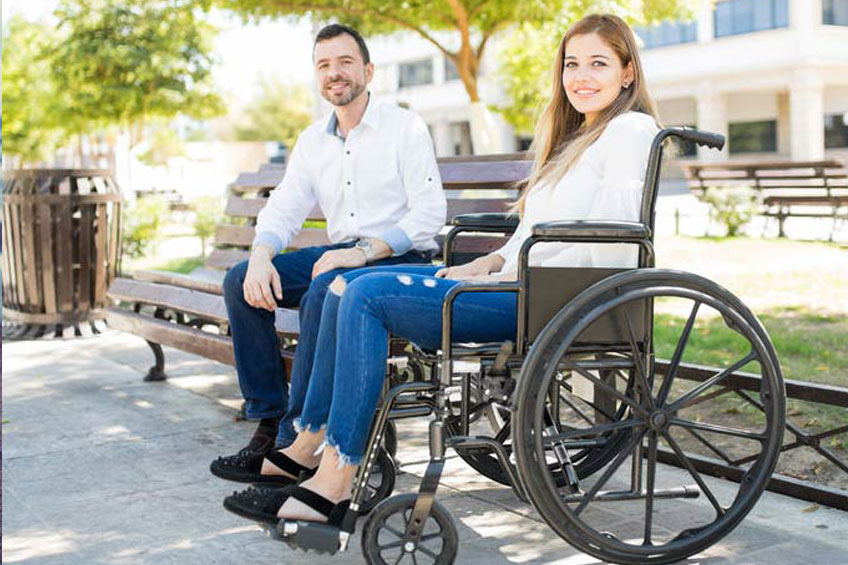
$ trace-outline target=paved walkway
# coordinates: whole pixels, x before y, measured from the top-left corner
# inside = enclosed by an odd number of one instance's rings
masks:
[[[297,552],[260,534],[258,528],[221,509],[221,499],[235,487],[208,474],[208,463],[216,454],[231,453],[244,444],[253,426],[231,420],[240,401],[232,368],[168,349],[170,381],[148,385],[140,380],[153,358],[143,340],[111,331],[94,338],[3,343],[2,559],[4,563],[53,564],[204,564],[219,563],[278,564],[362,563],[357,536],[350,551],[333,559]],[[438,498],[451,511],[460,528],[459,564],[552,563],[575,565],[598,563],[559,540],[529,507],[520,504],[510,491],[481,478],[457,459],[450,460]],[[705,553],[685,561],[689,564],[835,564],[848,562],[848,513],[768,493],[738,529]],[[417,485],[426,455],[424,422],[402,426],[400,459],[405,463],[397,491],[412,491]]]

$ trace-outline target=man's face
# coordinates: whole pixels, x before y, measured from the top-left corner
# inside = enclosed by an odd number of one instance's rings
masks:
[[[317,43],[314,50],[314,60],[316,80],[323,97],[334,106],[345,106],[360,95],[373,77],[373,63],[364,64],[361,52],[354,38],[347,34],[342,34],[333,38]]]

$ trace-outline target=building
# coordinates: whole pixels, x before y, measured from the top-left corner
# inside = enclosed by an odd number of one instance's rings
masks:
[[[728,135],[728,145],[721,153],[710,151],[696,157],[707,159],[785,159],[802,160],[835,157],[848,161],[848,0],[703,0],[694,22],[666,22],[657,26],[636,30],[644,45],[642,53],[649,88],[657,101],[662,121],[668,125],[690,125]],[[369,40],[376,69],[373,91],[406,104],[421,115],[430,126],[439,156],[472,153],[469,122],[470,102],[451,64],[431,45],[414,34],[398,34],[389,38]],[[502,104],[507,101],[492,76],[497,64],[497,41],[482,62],[480,85],[482,99],[490,104]],[[528,140],[516,138],[510,127],[497,117],[504,152],[525,148]],[[695,158],[695,147],[685,150],[689,158]]]

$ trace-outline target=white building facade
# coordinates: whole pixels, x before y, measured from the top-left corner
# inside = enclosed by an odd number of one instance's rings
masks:
[[[848,0],[703,0],[694,22],[667,22],[659,26],[636,30],[644,44],[642,55],[649,88],[658,104],[661,120],[667,125],[689,125],[728,135],[728,145],[722,152],[708,151],[695,155],[693,147],[686,158],[763,160],[768,159],[809,160],[836,157],[848,161]],[[373,92],[409,106],[428,122],[439,156],[472,153],[469,119],[472,105],[452,66],[434,46],[412,34],[399,34],[386,38],[368,40],[376,68]],[[493,41],[481,65],[480,96],[490,106],[508,103],[494,76],[497,62],[497,41]],[[526,148],[527,140],[517,138],[510,127],[495,115],[503,152]]]

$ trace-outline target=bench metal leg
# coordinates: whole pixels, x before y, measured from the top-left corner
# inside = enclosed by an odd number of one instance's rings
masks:
[[[160,344],[145,340],[152,350],[155,357],[155,364],[149,368],[148,372],[143,379],[144,382],[155,382],[167,380],[167,376],[165,372],[165,360],[164,353]]]

